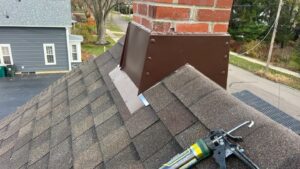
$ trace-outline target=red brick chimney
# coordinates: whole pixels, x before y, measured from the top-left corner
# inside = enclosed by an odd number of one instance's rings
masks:
[[[133,21],[137,24],[142,25],[152,31],[159,32],[174,32],[172,31],[183,33],[187,32],[208,33],[221,33],[227,32],[228,22],[230,18],[232,3],[233,0],[141,0],[139,1],[134,1],[133,6]]]
[[[229,43],[230,36],[227,33],[231,10],[233,0],[137,0],[133,2],[133,22],[129,25],[121,61],[121,67],[129,76],[137,86],[141,93],[170,74],[181,66],[187,63],[191,64],[201,72],[213,80],[221,86],[226,88],[228,67]]]

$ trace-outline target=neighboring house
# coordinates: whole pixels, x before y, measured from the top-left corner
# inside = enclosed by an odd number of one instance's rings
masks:
[[[63,72],[71,70],[73,66],[74,66],[81,62],[81,43],[83,40],[83,36],[71,35],[70,30],[72,26],[71,9],[71,4],[70,0],[8,0],[0,0],[0,64],[3,65],[10,65],[14,64],[17,68],[17,72],[33,72],[37,73],[44,72]]]

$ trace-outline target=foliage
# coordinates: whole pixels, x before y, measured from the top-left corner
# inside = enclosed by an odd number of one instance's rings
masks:
[[[278,8],[279,0],[275,0],[271,1],[267,0],[235,0],[234,2],[230,24],[229,31],[234,39],[240,41],[244,41],[248,42],[252,40],[262,39],[273,25],[275,20],[276,13]],[[300,0],[284,0],[284,3],[280,17],[278,28],[278,34],[277,32],[276,42],[280,43],[282,49],[290,40],[294,40],[297,38],[296,33],[300,34],[299,26],[295,26],[300,23]],[[270,36],[266,40],[270,40]]]
[[[106,30],[105,26],[107,18],[109,13],[117,4],[123,2],[120,0],[84,0],[87,6],[93,14],[96,22],[96,28],[98,36],[97,44],[105,45],[109,42],[106,39]]]
[[[273,24],[269,24],[274,21],[273,17],[269,16],[273,16],[274,10],[274,1],[264,0],[236,0],[233,7],[231,21],[230,19],[230,24],[229,31],[234,39],[236,40],[245,41],[249,41],[258,39],[266,33],[271,26]]]
[[[266,55],[268,48],[268,46],[264,43],[263,42],[260,46],[259,44],[258,47],[257,44],[261,42],[257,40],[252,40],[254,41],[246,42],[242,45],[241,50],[245,52],[246,51],[250,51],[246,53],[248,56],[259,59],[264,60],[266,60],[267,55]],[[250,50],[253,49],[256,45],[257,47],[255,49],[256,50]]]
[[[276,40],[279,44],[280,42],[281,48],[282,48],[287,45],[287,43],[291,40],[293,40],[296,34],[296,29],[295,24],[300,21],[299,16],[300,12],[299,7],[300,7],[300,3],[299,0],[284,0],[284,4],[282,8],[282,12],[281,13],[279,22],[278,31],[276,38]]]
[[[133,9],[131,4],[123,3],[118,4],[116,5],[114,10],[117,11],[118,11],[122,14],[133,14]]]
[[[90,43],[95,41],[95,39],[93,35],[94,32],[94,28],[92,26],[85,24],[76,24],[76,25],[72,30],[72,34],[82,35],[84,39],[84,42],[82,43]]]

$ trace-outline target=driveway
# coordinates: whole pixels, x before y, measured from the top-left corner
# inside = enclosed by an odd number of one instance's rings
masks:
[[[259,97],[281,110],[299,120],[300,120],[300,91],[278,83],[259,77],[254,74],[232,65],[229,66],[228,85],[227,90],[231,93],[239,92],[240,91],[247,90]]]
[[[11,113],[15,112],[17,109],[17,107],[21,106],[24,104],[34,96],[38,94],[44,89],[54,82],[56,80],[62,76],[63,74],[54,74],[52,75],[27,75],[22,77],[20,76],[11,79],[9,78],[0,78],[0,119],[4,118],[6,116]]]

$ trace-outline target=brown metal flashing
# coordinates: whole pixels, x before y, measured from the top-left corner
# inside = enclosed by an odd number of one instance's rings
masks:
[[[228,67],[229,43],[230,35],[206,34],[156,34],[143,29],[135,24],[129,24],[121,60],[121,67],[129,76],[139,89],[139,93],[143,92],[188,62],[190,64],[224,88],[226,88],[227,81]]]

